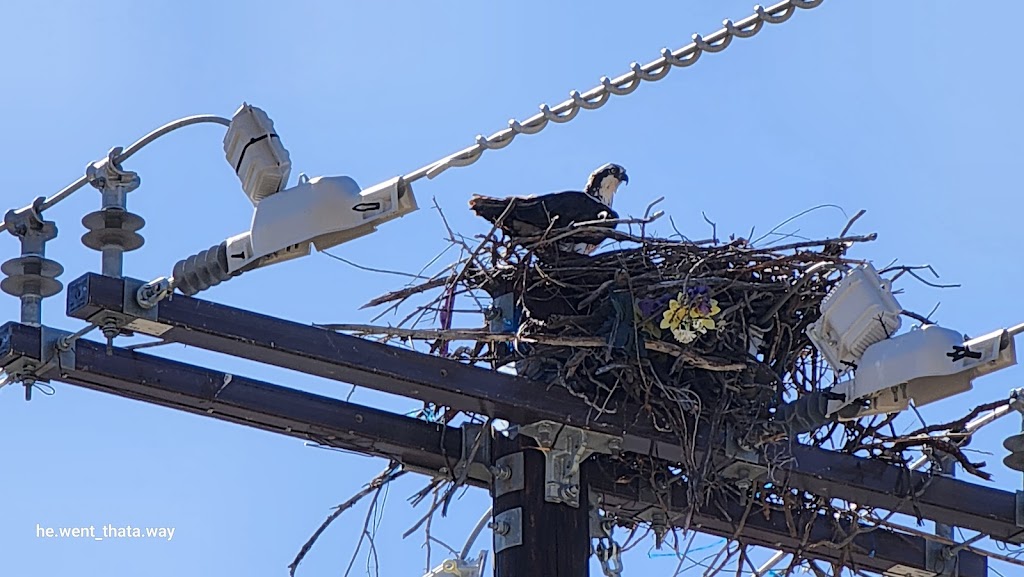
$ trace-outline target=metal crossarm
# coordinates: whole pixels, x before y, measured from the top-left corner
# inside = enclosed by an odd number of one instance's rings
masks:
[[[673,460],[679,451],[677,439],[648,426],[591,420],[589,407],[562,390],[477,367],[189,297],[178,296],[147,311],[133,310],[134,287],[140,283],[88,274],[68,285],[68,315],[98,324],[114,318],[137,331],[181,343],[352,384],[521,423],[549,420],[623,436],[622,450]],[[1024,532],[1017,524],[1016,494],[949,478],[926,475],[879,462],[802,445],[786,446],[795,459],[778,471],[787,476],[789,485],[815,494],[925,518],[984,533],[1000,541],[1020,542]]]
[[[38,376],[94,390],[303,439],[359,453],[397,460],[413,470],[440,475],[450,474],[463,450],[463,439],[459,428],[428,422],[248,378],[113,347],[108,355],[106,345],[86,340],[76,340],[58,364],[44,362],[47,329],[10,322],[0,328],[0,368],[19,362],[44,367]],[[855,537],[850,552],[822,547],[803,550],[803,539],[790,533],[790,521],[809,528],[812,542],[835,538],[835,520],[822,516],[789,518],[781,511],[745,516],[742,502],[724,502],[694,514],[690,526],[710,535],[733,538],[745,544],[779,548],[815,559],[883,573],[900,568],[926,570],[926,539],[878,528]],[[686,486],[677,483],[669,494],[655,497],[635,483],[624,484],[619,480],[628,474],[620,465],[608,461],[595,463],[588,471],[589,484],[607,507],[612,507],[626,515],[636,515],[652,507],[666,507],[671,512],[687,511]],[[958,552],[960,577],[982,577],[987,575],[987,559],[971,551]],[[469,484],[486,487],[489,478],[470,474]],[[685,521],[680,513],[668,521],[681,526]]]

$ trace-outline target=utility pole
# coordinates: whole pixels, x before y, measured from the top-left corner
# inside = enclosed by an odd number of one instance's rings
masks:
[[[590,517],[586,487],[586,467],[580,467],[577,505],[547,501],[546,463],[545,450],[533,439],[523,434],[510,438],[496,433],[493,439],[495,480],[492,490],[494,509],[493,525],[495,560],[495,577],[553,576],[566,577],[587,577],[590,552]]]

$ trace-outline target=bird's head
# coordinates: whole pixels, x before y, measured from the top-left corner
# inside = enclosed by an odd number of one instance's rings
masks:
[[[625,169],[620,165],[609,163],[595,170],[588,179],[585,191],[586,193],[599,199],[606,205],[611,206],[613,198],[620,184],[628,183],[628,176]]]

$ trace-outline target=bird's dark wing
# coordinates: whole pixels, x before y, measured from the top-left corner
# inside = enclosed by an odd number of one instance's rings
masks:
[[[497,198],[475,195],[470,201],[470,208],[479,216],[492,223],[497,223],[504,213],[501,227],[504,231],[520,236],[536,234],[547,229],[556,217],[554,228],[563,228],[575,223],[618,218],[617,213],[594,197],[580,191],[567,191],[536,196]]]

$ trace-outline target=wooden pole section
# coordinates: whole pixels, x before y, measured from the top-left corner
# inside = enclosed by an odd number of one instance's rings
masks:
[[[590,548],[589,511],[587,495],[586,468],[581,468],[581,490],[580,507],[546,502],[544,497],[545,487],[545,459],[533,439],[522,435],[509,439],[501,435],[495,435],[492,454],[498,469],[509,462],[518,467],[518,457],[511,458],[518,453],[522,455],[522,488],[496,495],[503,483],[497,482],[492,490],[494,499],[495,577],[531,577],[535,576],[588,577]],[[504,538],[514,535],[515,527],[505,523],[509,519],[515,519],[517,508],[521,524],[521,544],[501,547]],[[515,480],[519,474],[507,469]],[[513,487],[520,484],[512,482]]]

